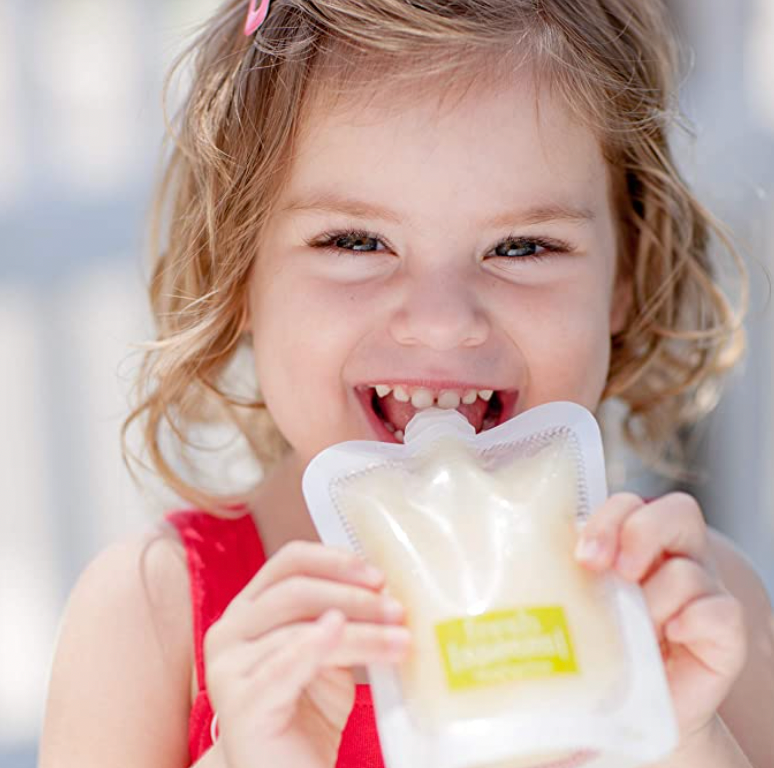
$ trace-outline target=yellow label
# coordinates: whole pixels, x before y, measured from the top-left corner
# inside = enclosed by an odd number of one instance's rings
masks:
[[[450,689],[459,690],[526,679],[534,679],[578,672],[564,611],[560,606],[546,606],[487,612],[477,616],[445,621],[435,626]]]

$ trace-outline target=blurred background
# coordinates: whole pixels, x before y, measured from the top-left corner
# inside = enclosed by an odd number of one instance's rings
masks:
[[[160,101],[163,74],[193,28],[216,6],[213,0],[0,0],[0,469],[0,517],[5,534],[0,538],[0,768],[33,768],[50,663],[64,602],[80,571],[101,547],[147,526],[167,501],[158,489],[141,493],[133,485],[120,459],[119,431],[137,358],[128,345],[146,338],[150,331],[144,288],[145,223],[163,126]],[[680,164],[705,203],[734,229],[747,260],[753,289],[747,325],[751,346],[745,365],[734,375],[719,406],[694,445],[694,457],[707,479],[689,489],[700,497],[710,523],[730,536],[755,565],[772,594],[774,589],[774,317],[764,267],[774,273],[774,8],[771,0],[674,0],[671,5],[695,60],[683,86],[683,109],[694,122],[698,138],[693,144],[678,136]],[[610,484],[654,495],[670,488],[628,458],[612,467]]]

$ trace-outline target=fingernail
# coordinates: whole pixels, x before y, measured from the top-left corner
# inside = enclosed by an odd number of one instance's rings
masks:
[[[404,606],[397,600],[386,595],[383,599],[382,606],[383,614],[386,620],[391,621],[398,620],[404,617],[405,611]]]
[[[381,571],[377,568],[369,564],[364,564],[362,567],[361,572],[365,580],[370,584],[377,584],[382,582],[384,577]]]
[[[389,641],[391,648],[397,652],[403,652],[409,646],[411,638],[410,631],[404,627],[392,627],[389,631]]]
[[[320,627],[328,629],[339,624],[342,620],[346,621],[346,618],[340,610],[332,608],[328,610],[319,618],[318,622]]]
[[[581,538],[576,545],[575,554],[576,559],[587,562],[594,561],[601,553],[602,549],[601,542],[596,537],[588,539]]]

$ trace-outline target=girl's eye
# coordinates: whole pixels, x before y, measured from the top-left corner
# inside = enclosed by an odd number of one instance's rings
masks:
[[[555,254],[571,252],[572,248],[566,242],[539,237],[530,238],[524,237],[510,236],[496,245],[493,251],[493,257],[515,262],[520,261],[542,261]],[[325,249],[339,255],[349,254],[384,252],[385,248],[378,248],[379,244],[384,244],[384,239],[377,234],[362,230],[345,230],[325,233],[319,239],[307,242],[310,246]]]
[[[498,244],[494,249],[494,257],[512,262],[537,261],[544,261],[555,255],[571,252],[573,250],[569,243],[563,241],[540,237],[526,237],[510,236]]]
[[[498,244],[495,249],[495,256],[510,259],[520,259],[527,258],[532,259],[539,258],[543,255],[538,251],[546,251],[546,248],[536,241],[522,238],[505,240]]]
[[[339,255],[349,252],[354,253],[362,252],[367,253],[381,251],[376,246],[383,241],[379,235],[361,230],[347,230],[326,233],[316,240],[307,244],[314,247],[323,248]]]

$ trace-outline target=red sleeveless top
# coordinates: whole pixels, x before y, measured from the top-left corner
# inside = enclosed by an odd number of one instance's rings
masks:
[[[189,573],[193,615],[194,649],[198,691],[189,717],[189,748],[192,765],[212,746],[211,731],[213,713],[206,689],[203,647],[203,638],[210,625],[218,619],[230,602],[266,561],[264,550],[252,516],[248,514],[236,519],[224,519],[199,511],[169,512],[165,517],[177,530],[185,548]],[[357,685],[355,703],[342,737],[336,768],[384,768],[376,727],[369,685]]]

